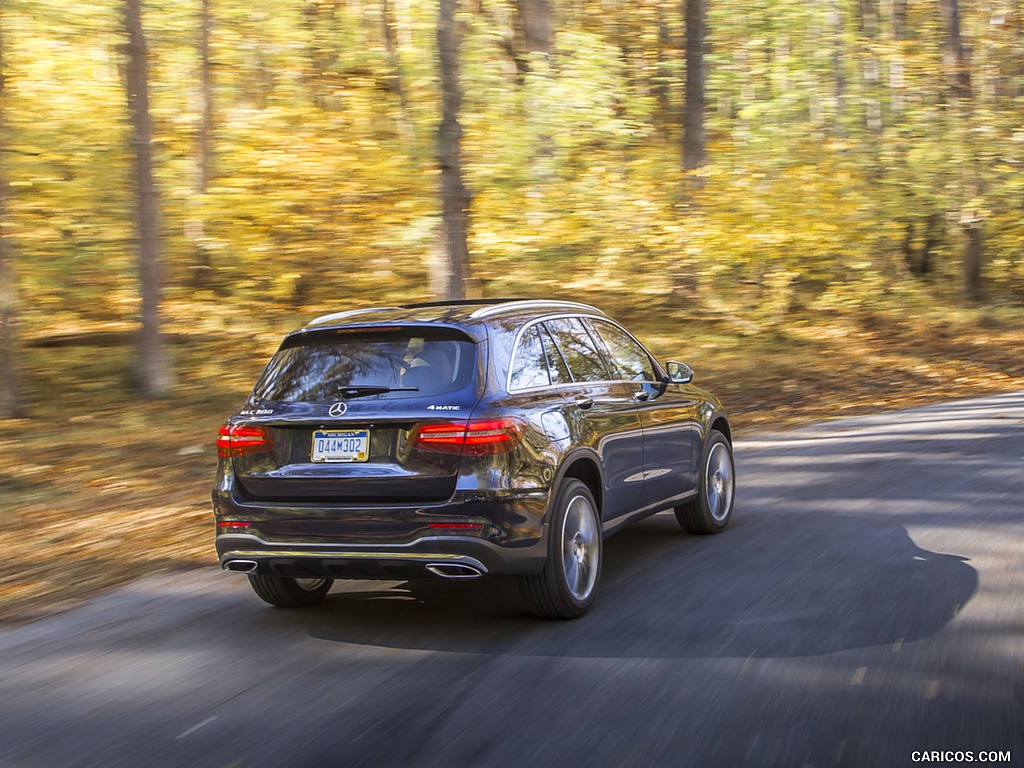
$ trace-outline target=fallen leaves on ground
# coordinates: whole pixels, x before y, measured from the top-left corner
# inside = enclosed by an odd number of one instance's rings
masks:
[[[67,346],[31,348],[27,367],[31,418],[0,423],[0,544],[6,556],[0,564],[0,620],[26,620],[69,606],[96,591],[152,573],[216,563],[209,495],[216,459],[214,442],[219,425],[245,395],[274,346],[274,335],[269,333],[253,347],[248,336],[199,336],[178,351],[179,383],[172,398],[151,402],[136,398],[123,371],[130,368],[130,350]],[[963,397],[1024,389],[1024,318],[997,324],[940,325],[903,322],[843,322],[807,324],[774,334],[746,334],[714,324],[678,323],[655,319],[629,323],[661,358],[683,359],[696,367],[696,383],[718,394],[729,409],[737,438],[815,420],[888,410]]]

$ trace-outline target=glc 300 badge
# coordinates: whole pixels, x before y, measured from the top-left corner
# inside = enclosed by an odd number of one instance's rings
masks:
[[[347,412],[348,407],[346,403],[340,401],[331,405],[328,412],[331,417],[339,417],[343,415]]]

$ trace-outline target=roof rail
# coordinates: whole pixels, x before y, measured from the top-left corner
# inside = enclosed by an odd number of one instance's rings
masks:
[[[568,309],[592,311],[604,315],[604,312],[590,305],[581,303],[561,300],[538,300],[512,299],[499,304],[483,307],[473,312],[470,317],[477,319],[486,317],[506,311],[516,309],[542,308],[547,307],[555,309]]]
[[[582,310],[605,314],[604,312],[590,305],[570,301],[545,299],[503,298],[489,298],[424,302],[382,307],[373,307],[329,313],[315,318],[307,323],[306,327],[326,324],[364,314],[385,311],[453,306],[479,306],[469,317],[476,319],[483,318],[499,313],[516,309],[545,308]]]
[[[362,314],[389,310],[400,309],[405,307],[374,307],[337,312],[320,316],[310,321],[305,325],[309,326],[323,324]]]
[[[452,306],[477,305],[491,305],[524,300],[519,298],[482,298],[478,299],[445,300],[439,301],[420,302],[400,305],[400,308],[407,309]]]

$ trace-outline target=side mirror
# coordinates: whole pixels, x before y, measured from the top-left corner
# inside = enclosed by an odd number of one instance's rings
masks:
[[[666,361],[666,369],[670,383],[681,384],[686,384],[692,381],[694,374],[693,369],[688,365],[684,363],[676,361]]]

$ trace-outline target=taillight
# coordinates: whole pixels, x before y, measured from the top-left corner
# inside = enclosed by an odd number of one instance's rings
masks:
[[[471,455],[490,455],[508,452],[514,449],[521,439],[522,427],[519,422],[511,419],[495,419],[491,420],[474,420],[464,423],[425,424],[420,426],[411,442],[416,447],[431,451],[453,453],[465,453]]]
[[[273,437],[270,431],[262,426],[244,425],[230,425],[226,424],[220,428],[216,443],[218,450],[218,455],[223,458],[243,456],[266,451],[273,447]]]

